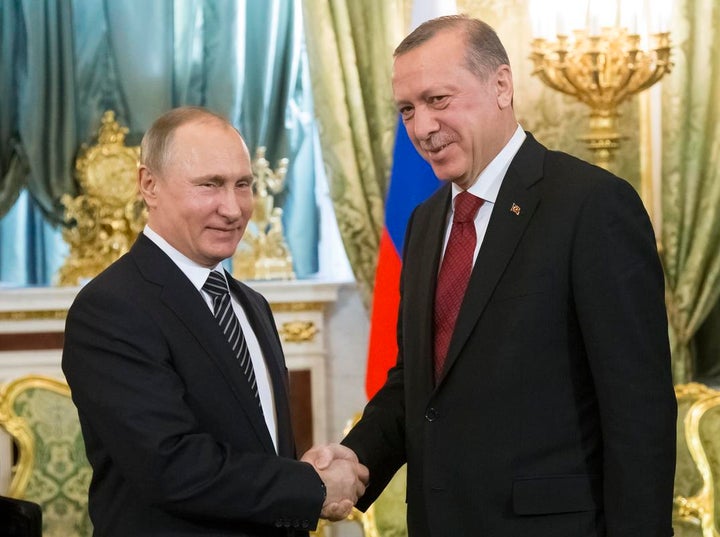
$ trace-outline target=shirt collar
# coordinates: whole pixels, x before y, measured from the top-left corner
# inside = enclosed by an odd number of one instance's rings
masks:
[[[160,248],[178,267],[198,290],[201,290],[206,281],[211,270],[216,270],[222,274],[225,279],[224,271],[220,263],[211,269],[203,266],[193,261],[173,247],[161,236],[146,225],[143,230],[143,234]]]
[[[489,164],[485,168],[480,174],[475,182],[471,187],[467,189],[470,193],[490,203],[495,203],[503,180],[511,162],[527,136],[522,128],[519,124],[511,138],[503,148]],[[454,200],[456,195],[464,191],[453,182],[452,189],[452,195]]]

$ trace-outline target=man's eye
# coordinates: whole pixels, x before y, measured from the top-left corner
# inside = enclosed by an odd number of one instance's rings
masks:
[[[447,96],[443,95],[439,96],[434,96],[429,98],[429,103],[434,106],[442,105],[446,102],[447,98]]]
[[[414,110],[412,107],[408,106],[404,106],[399,109],[399,112],[404,120],[406,120],[412,117]]]

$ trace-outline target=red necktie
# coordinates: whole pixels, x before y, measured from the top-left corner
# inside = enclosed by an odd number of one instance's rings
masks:
[[[450,341],[473,266],[473,257],[477,240],[474,219],[484,200],[464,191],[456,196],[454,203],[453,221],[451,231],[437,280],[434,311],[434,376],[436,383],[441,377]]]

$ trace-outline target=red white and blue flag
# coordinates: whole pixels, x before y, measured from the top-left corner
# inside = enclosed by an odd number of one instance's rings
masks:
[[[420,157],[409,139],[402,121],[398,120],[390,181],[385,210],[385,226],[381,235],[372,307],[366,379],[366,394],[370,399],[385,382],[388,370],[394,365],[397,357],[396,325],[399,302],[399,286],[404,236],[407,223],[413,209],[432,194],[440,184],[429,164]],[[434,17],[456,13],[455,0],[415,0],[412,15],[412,28]]]

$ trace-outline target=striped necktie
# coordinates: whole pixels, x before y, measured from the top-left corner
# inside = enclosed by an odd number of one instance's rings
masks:
[[[218,271],[211,271],[202,289],[212,296],[214,315],[227,339],[259,405],[260,401],[254,370],[248,347],[239,322],[233,310],[230,295],[225,278]]]

